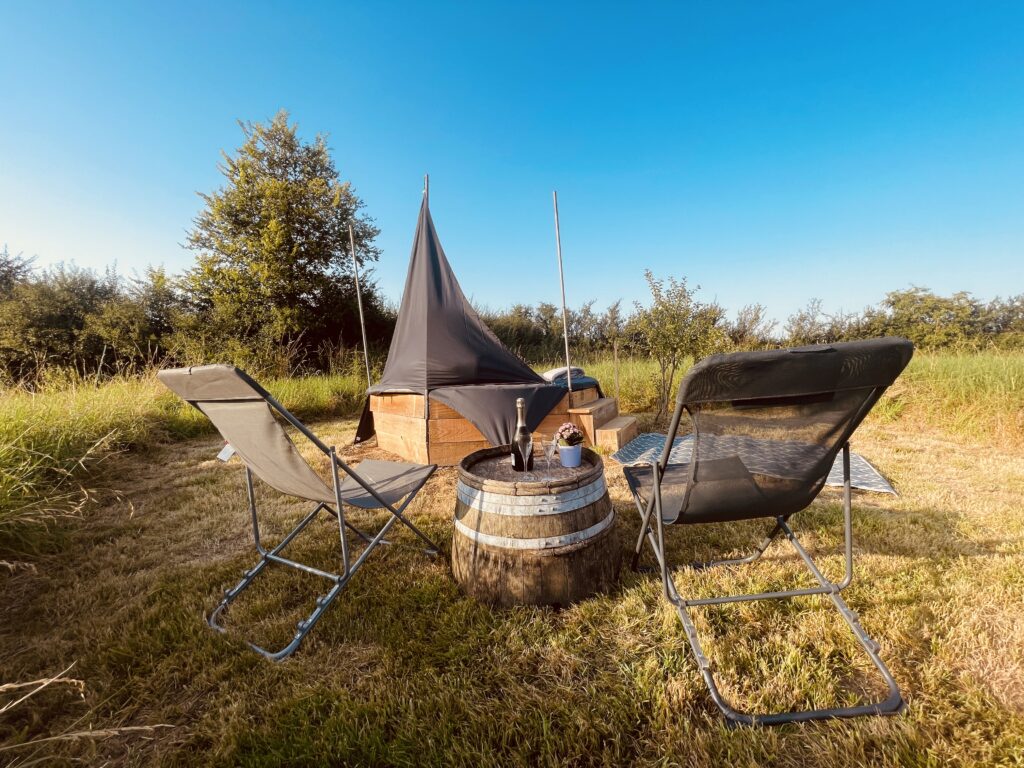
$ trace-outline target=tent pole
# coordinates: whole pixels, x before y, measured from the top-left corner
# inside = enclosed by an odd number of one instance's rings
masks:
[[[368,352],[367,339],[363,306],[361,295],[358,264],[354,247],[354,237],[352,225],[349,223],[350,248],[353,264],[358,307],[362,336],[364,359],[368,384],[368,388],[372,386],[372,382]]]
[[[570,359],[568,330],[563,267],[561,250],[557,191],[553,191],[553,197],[556,243],[561,293],[563,327],[565,350],[567,384],[569,393],[572,393],[572,379]]]
[[[424,416],[429,422],[430,414],[430,408],[429,389],[424,389]],[[424,177],[423,195],[425,202],[429,210],[429,174],[425,172]],[[425,440],[428,450],[428,456],[429,454],[429,445],[430,441],[429,430]]]

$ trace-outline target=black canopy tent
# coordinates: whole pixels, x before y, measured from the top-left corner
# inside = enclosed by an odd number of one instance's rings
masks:
[[[545,380],[499,341],[466,299],[452,271],[439,240],[424,196],[418,219],[407,278],[390,349],[381,381],[368,389],[368,394],[414,393],[446,404],[471,422],[492,445],[508,445],[515,430],[515,400],[525,398],[527,427],[533,431],[567,392],[564,384]],[[367,403],[356,437],[358,443],[374,435],[373,419]]]

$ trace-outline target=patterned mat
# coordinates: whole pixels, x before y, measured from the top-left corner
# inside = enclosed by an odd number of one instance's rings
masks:
[[[712,457],[738,454],[750,471],[785,477],[790,474],[795,463],[815,458],[806,454],[822,450],[816,446],[778,441],[763,441],[740,436],[701,436],[702,456]],[[664,445],[665,435],[643,432],[610,457],[623,465],[646,464],[659,457]],[[855,488],[877,492],[897,494],[889,482],[866,460],[858,454],[851,452],[851,485]],[[670,464],[685,464],[691,459],[693,435],[675,438],[670,456]],[[842,457],[840,452],[831,468],[826,484],[836,486],[843,486]]]

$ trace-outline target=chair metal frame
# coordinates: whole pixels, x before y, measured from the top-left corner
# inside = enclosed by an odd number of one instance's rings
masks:
[[[386,502],[375,489],[337,455],[334,447],[326,445],[271,395],[240,370],[240,375],[292,426],[330,458],[335,504],[334,508],[321,501],[274,547],[267,549],[261,542],[253,474],[248,466],[244,467],[246,488],[256,550],[261,556],[257,564],[245,571],[242,579],[233,587],[225,590],[223,599],[207,618],[208,625],[218,632],[227,633],[218,620],[224,612],[270,563],[278,563],[328,580],[332,585],[326,594],[317,598],[316,606],[310,615],[298,623],[296,635],[281,650],[271,651],[245,639],[247,646],[269,659],[279,661],[291,655],[371,553],[378,545],[391,543],[384,537],[396,522],[401,522],[427,545],[423,551],[435,558],[441,549],[404,515],[404,511],[436,470],[434,464],[420,483],[410,490],[399,507]],[[342,555],[342,571],[334,574],[285,557],[281,553],[323,510],[337,518]],[[392,516],[372,537],[346,521],[339,477],[339,469],[354,480],[380,505],[374,509],[386,509]],[[346,529],[352,530],[366,545],[364,550],[352,561]]]
[[[776,517],[774,527],[752,553],[744,557],[689,564],[691,569],[700,570],[720,566],[732,567],[752,563],[760,558],[777,537],[784,535],[818,583],[816,587],[695,599],[684,598],[678,592],[667,560],[661,492],[661,481],[667,467],[672,446],[686,404],[679,401],[660,458],[652,462],[652,491],[646,505],[637,490],[633,497],[641,516],[641,528],[632,558],[632,570],[638,571],[644,540],[648,542],[657,560],[666,598],[676,609],[700,671],[712,698],[725,717],[728,725],[769,725],[870,715],[893,715],[903,712],[906,706],[897,683],[879,655],[880,647],[864,630],[856,613],[851,610],[840,594],[853,580],[852,497],[850,474],[849,432],[842,438],[844,539],[845,574],[842,580],[834,582],[824,576],[798,539],[789,524],[790,515]],[[711,663],[705,655],[689,609],[704,606],[772,599],[784,599],[812,595],[828,596],[880,674],[888,689],[888,695],[881,701],[860,705],[767,714],[755,714],[739,711],[727,701],[716,683]],[[865,404],[864,412],[871,407],[882,391],[878,390]],[[657,522],[653,528],[650,524],[652,514]]]

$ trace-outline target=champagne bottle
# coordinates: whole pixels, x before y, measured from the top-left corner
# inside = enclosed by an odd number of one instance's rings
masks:
[[[517,414],[517,426],[512,443],[513,468],[517,471],[531,471],[533,467],[533,442],[532,435],[526,426],[525,415],[525,402],[523,398],[517,398],[516,402]]]

